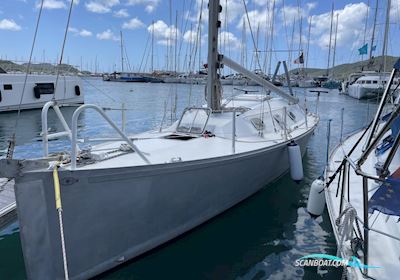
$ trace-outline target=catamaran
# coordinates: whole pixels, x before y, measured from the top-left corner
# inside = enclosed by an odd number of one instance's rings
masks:
[[[28,279],[55,279],[60,278],[85,279],[99,274],[162,244],[180,235],[214,217],[255,193],[290,170],[294,180],[302,180],[301,156],[305,153],[307,143],[319,121],[319,117],[301,106],[297,97],[291,95],[233,61],[218,52],[218,19],[221,8],[219,0],[209,1],[208,52],[208,69],[206,91],[207,105],[200,107],[189,107],[184,110],[180,119],[170,127],[128,136],[96,105],[84,104],[73,113],[71,130],[65,123],[65,132],[57,132],[58,137],[65,135],[71,138],[71,151],[48,155],[48,139],[54,136],[47,132],[46,118],[49,108],[58,106],[56,102],[48,102],[43,109],[43,132],[44,158],[31,160],[4,159],[0,161],[0,177],[14,178],[21,240],[27,275]],[[78,128],[77,121],[81,113],[88,109],[95,110],[114,128],[120,138],[85,150],[81,148],[77,133]],[[274,97],[270,94],[239,94],[230,99],[223,99],[217,70],[224,65],[228,66],[278,95]]]
[[[84,103],[84,94],[82,88],[82,83],[80,78],[76,76],[65,76],[61,75],[58,77],[55,75],[13,74],[9,74],[4,71],[0,71],[0,112],[13,111],[20,109],[29,109],[42,108],[47,101],[56,100],[60,105],[65,104],[75,104]]]

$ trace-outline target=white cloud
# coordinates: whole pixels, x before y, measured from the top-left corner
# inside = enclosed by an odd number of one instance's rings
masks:
[[[100,33],[96,34],[97,39],[102,40],[110,40],[119,41],[119,38],[116,36],[114,34],[110,29],[107,29],[107,30]]]
[[[195,31],[189,30],[185,32],[183,36],[183,40],[188,43],[195,43],[197,41],[198,33]]]
[[[79,32],[79,36],[84,37],[89,37],[93,35],[92,32],[85,29],[83,29]]]
[[[231,47],[229,48],[236,49],[240,49],[241,47],[241,42],[233,33],[224,31],[219,34],[219,40],[222,44],[222,42],[227,45]]]
[[[81,29],[81,30],[78,29],[73,27],[69,27],[68,30],[70,32],[76,36],[87,37],[89,37],[93,35],[92,32],[85,29]]]
[[[74,3],[74,5],[78,5],[80,1],[81,0],[73,0]],[[68,2],[71,2],[72,0],[68,0]]]
[[[180,36],[180,32],[174,25],[170,26],[167,25],[164,21],[160,20],[158,20],[158,21],[149,26],[148,26],[147,30],[152,34],[154,31],[154,36],[157,40],[158,45],[159,44],[166,45],[174,45],[175,43],[175,38],[179,38]]]
[[[299,22],[301,17],[302,19],[307,18],[311,10],[315,8],[315,5],[312,3],[308,3],[305,8],[300,8],[296,6],[292,6],[288,5],[280,9],[280,16],[283,23],[287,25],[291,25],[295,21]]]
[[[18,31],[21,30],[21,26],[18,25],[14,20],[10,19],[3,19],[1,20],[0,21],[0,30]]]
[[[134,18],[133,18],[127,22],[124,22],[122,26],[123,29],[130,29],[132,30],[140,28],[145,26],[143,22],[141,21],[136,17]]]
[[[111,8],[115,6],[116,5],[120,4],[120,1],[118,0],[92,0],[90,1],[85,3],[85,6],[88,11],[95,13],[101,13],[99,14],[107,13],[111,12]]]
[[[127,5],[133,5],[131,6],[138,5],[144,5],[145,7],[145,11],[149,13],[151,13],[156,9],[160,2],[160,0],[128,0]]]
[[[43,9],[63,9],[67,8],[67,7],[64,1],[58,0],[44,0],[43,5]],[[40,8],[41,6],[41,1],[37,1],[36,4],[36,8]]]
[[[117,11],[112,12],[114,13],[112,14],[116,17],[120,18],[124,18],[129,17],[129,13],[128,13],[127,9],[121,9]]]
[[[272,17],[272,10],[254,10],[248,12],[248,15],[253,33],[257,32],[258,27],[261,30],[267,30],[270,25],[270,20]],[[237,23],[237,28],[241,30],[242,30],[243,26],[243,21],[245,24],[247,33],[251,31],[250,30],[247,15],[243,15],[238,24]],[[265,20],[268,19],[268,22]]]
[[[399,19],[400,17],[400,0],[392,0],[391,2],[391,6],[390,15],[392,19]]]
[[[307,6],[307,10],[310,11],[316,8],[317,7],[317,3],[315,2],[311,2],[306,4]]]
[[[69,26],[68,31],[72,33],[76,33],[80,31],[78,29],[73,27],[70,27]]]
[[[364,3],[358,3],[356,4],[348,4],[343,9],[334,11],[334,15],[339,14],[339,20],[337,36],[337,46],[351,45],[354,47],[361,47],[364,32],[364,28],[356,28],[359,27],[363,27],[365,23],[365,18],[369,7]],[[328,47],[329,43],[331,19],[331,11],[320,15],[314,15],[312,22],[312,38],[313,42],[323,48]],[[334,19],[336,19],[335,15]]]

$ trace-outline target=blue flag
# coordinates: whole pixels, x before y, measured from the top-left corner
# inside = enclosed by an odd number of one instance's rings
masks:
[[[359,55],[363,55],[368,53],[368,43],[366,44],[360,48],[358,49],[359,53]]]

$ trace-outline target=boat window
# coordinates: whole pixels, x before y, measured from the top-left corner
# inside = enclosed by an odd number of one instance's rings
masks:
[[[379,82],[377,81],[373,81],[373,84],[377,84]]]
[[[250,120],[253,125],[256,129],[260,131],[264,129],[264,122],[259,118],[253,118]]]
[[[365,82],[367,83],[365,84],[371,84],[371,81],[369,80]]]
[[[281,116],[282,115],[276,114],[274,115],[274,119],[278,125],[282,128],[283,126],[283,122]]]
[[[4,84],[3,86],[4,90],[12,90],[12,84]]]
[[[202,134],[206,126],[210,114],[210,110],[206,108],[188,108],[184,110],[184,111],[177,127],[177,132],[184,133]]]
[[[296,117],[294,113],[290,111],[289,112],[289,118],[290,116],[291,120],[296,121]]]

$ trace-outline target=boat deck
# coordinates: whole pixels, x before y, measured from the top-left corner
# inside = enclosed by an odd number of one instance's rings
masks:
[[[16,212],[16,203],[14,191],[14,181],[9,181],[8,183],[8,180],[4,178],[0,178],[0,228],[1,228],[8,224],[14,220],[15,220],[17,215]]]

